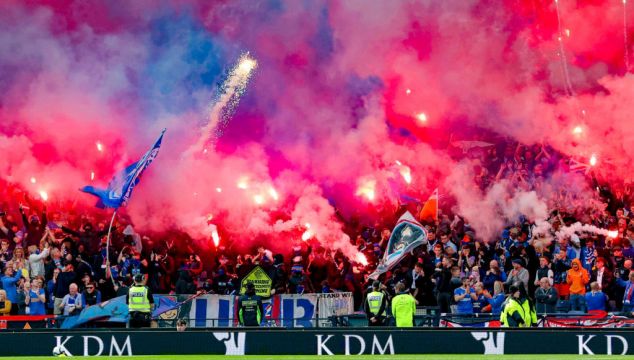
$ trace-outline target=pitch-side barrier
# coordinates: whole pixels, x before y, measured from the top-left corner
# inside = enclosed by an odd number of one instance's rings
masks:
[[[601,354],[605,355],[634,354],[634,331],[627,329],[553,329],[543,328],[521,329],[479,329],[469,328],[457,329],[415,328],[407,329],[385,328],[380,329],[366,328],[270,329],[219,328],[215,329],[196,329],[180,332],[164,329],[132,330],[120,329],[98,330],[52,330],[8,331],[0,333],[0,356],[49,356],[54,349],[75,356],[116,356],[190,354],[229,355],[350,355],[373,354],[377,355],[400,354]]]

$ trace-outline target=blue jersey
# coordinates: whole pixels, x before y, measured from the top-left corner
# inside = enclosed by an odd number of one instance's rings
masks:
[[[46,315],[45,303],[41,301],[38,299],[39,295],[45,294],[43,289],[39,289],[37,293],[36,293],[32,290],[29,291],[30,302],[29,307],[29,315]],[[34,301],[34,300],[38,300],[39,301]]]
[[[482,313],[482,309],[486,306],[487,306],[489,302],[488,301],[484,295],[485,294],[480,294],[475,301],[472,301],[473,307],[473,312],[476,313]]]
[[[457,302],[457,314],[473,314],[474,311],[473,306],[472,298],[468,295],[461,300]],[[454,295],[460,296],[466,294],[466,289],[459,287],[454,290]],[[473,289],[471,289],[471,293],[475,293]]]

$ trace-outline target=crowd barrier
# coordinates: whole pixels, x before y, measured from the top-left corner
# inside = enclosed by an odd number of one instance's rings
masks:
[[[220,355],[319,355],[454,354],[568,354],[624,355],[634,353],[634,332],[623,329],[541,329],[436,329],[415,328],[407,329],[364,329],[344,328],[336,329],[316,328],[299,330],[295,329],[269,329],[221,328],[215,329],[195,329],[182,332],[161,329],[147,330],[31,330],[27,335],[22,331],[10,331],[0,334],[0,356],[49,356],[55,347],[68,355],[88,356],[174,355],[179,354]]]
[[[573,328],[577,327],[588,328],[634,328],[634,320],[629,313],[608,313],[604,312],[578,313],[550,313],[537,315],[538,322],[536,327],[555,328]],[[463,327],[474,328],[497,328],[501,326],[499,319],[500,315],[485,313],[468,315],[448,314],[441,314],[437,307],[418,308],[414,320],[415,327],[459,328]],[[331,323],[336,327],[365,327],[369,325],[366,315],[362,313],[355,313],[331,318]],[[395,321],[389,316],[386,321],[386,325],[393,326]]]
[[[320,327],[332,327],[332,317],[353,313],[353,293],[329,293],[327,294],[290,294],[276,295],[263,301],[264,314],[263,323],[270,327],[299,328]],[[174,327],[177,320],[184,319],[188,322],[189,327],[200,328],[225,327],[233,327],[238,326],[238,297],[230,295],[204,295],[193,297],[189,295],[155,295],[154,299],[157,306],[153,315],[156,324],[160,327]],[[95,322],[101,322],[100,326],[104,326],[106,320],[110,326],[127,322],[128,313],[125,297],[122,296],[83,310],[79,315],[59,318],[55,326],[67,329],[94,325]]]
[[[328,294],[292,294],[276,295],[263,301],[264,315],[264,324],[270,327],[301,328],[332,326],[330,317],[354,313],[353,297],[352,293],[330,293]],[[189,307],[183,306],[177,312],[167,313],[158,317],[162,320],[167,320],[171,318],[185,318],[189,320],[189,326],[202,328],[219,327],[233,327],[238,325],[238,314],[237,297],[224,295],[205,295],[193,300]]]
[[[55,320],[53,315],[44,315],[42,316],[4,316],[0,317],[0,330],[9,329],[32,329],[45,328],[50,327],[50,322]]]

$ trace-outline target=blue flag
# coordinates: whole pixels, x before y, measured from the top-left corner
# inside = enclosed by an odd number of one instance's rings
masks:
[[[102,321],[124,323],[128,321],[128,306],[126,303],[126,296],[120,296],[90,307],[83,309],[80,314],[63,318],[61,329],[68,329],[77,327],[92,321],[98,320]],[[157,318],[163,313],[177,308],[184,304],[172,300],[168,297],[163,295],[153,295],[154,301],[158,306],[152,313],[152,318]]]
[[[135,186],[138,184],[142,174],[156,157],[159,151],[164,133],[167,129],[163,129],[161,134],[152,147],[139,161],[128,166],[122,171],[115,175],[108,185],[108,189],[101,189],[90,186],[83,187],[81,191],[97,196],[99,199],[96,206],[100,208],[118,208],[127,203]]]

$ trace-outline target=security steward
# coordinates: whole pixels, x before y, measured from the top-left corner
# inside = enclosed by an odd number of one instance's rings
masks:
[[[134,285],[129,288],[128,295],[126,298],[126,304],[128,304],[129,318],[129,327],[134,328],[151,327],[151,314],[154,303],[153,295],[151,290],[143,284],[145,278],[140,274],[134,275]]]
[[[240,297],[238,302],[239,316],[239,322],[241,326],[256,327],[260,325],[264,311],[261,297],[255,294],[255,287],[253,283],[250,282],[246,284],[246,290],[244,295]]]
[[[523,286],[512,285],[510,288],[510,293],[500,317],[500,322],[503,327],[526,327],[537,326],[537,320],[535,308],[531,301],[526,294]]]
[[[400,282],[394,287],[397,294],[392,300],[392,313],[395,319],[397,327],[414,327],[414,318],[416,311],[416,301],[414,297],[407,292],[407,287],[404,283]]]
[[[381,289],[381,282],[377,280],[373,282],[372,291],[367,294],[366,300],[364,304],[364,310],[368,318],[369,326],[383,326],[385,317],[384,315],[387,307],[387,296]]]

